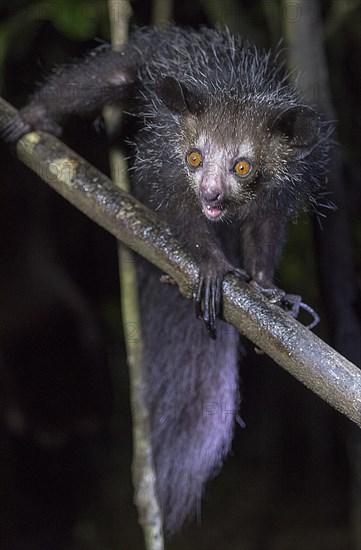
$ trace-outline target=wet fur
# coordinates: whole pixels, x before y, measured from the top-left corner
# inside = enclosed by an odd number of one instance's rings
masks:
[[[133,189],[137,197],[167,220],[173,232],[198,262],[210,285],[223,279],[230,265],[240,265],[239,244],[242,249],[242,265],[254,280],[265,286],[272,285],[274,271],[281,254],[288,218],[294,219],[298,210],[312,208],[325,184],[329,130],[317,115],[303,105],[275,56],[231,35],[227,30],[187,30],[174,27],[168,30],[142,29],[135,32],[119,55],[103,47],[83,60],[57,70],[3,133],[12,142],[32,128],[48,130],[59,135],[61,122],[67,115],[97,113],[107,103],[120,103],[138,119],[139,129],[133,141],[135,161],[132,172]],[[218,471],[231,446],[235,419],[240,401],[238,382],[239,339],[233,328],[221,321],[217,321],[217,339],[210,340],[201,321],[195,318],[193,305],[180,297],[177,288],[159,283],[159,271],[139,257],[138,268],[147,398],[151,413],[152,444],[157,477],[157,489],[166,529],[172,533],[194,515],[206,481]],[[192,173],[185,164],[185,153],[201,143],[214,167],[214,179],[224,183],[227,211],[218,225],[206,219],[200,207],[199,187],[202,177],[200,171]],[[236,179],[227,163],[229,158],[249,150],[255,157],[255,169],[250,181]]]

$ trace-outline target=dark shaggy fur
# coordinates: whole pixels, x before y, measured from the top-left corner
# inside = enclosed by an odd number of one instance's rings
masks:
[[[201,267],[197,309],[202,312],[211,337],[216,337],[215,317],[219,314],[222,279],[239,262],[237,250],[241,244],[244,270],[262,287],[272,287],[273,274],[283,246],[287,218],[295,218],[296,210],[312,206],[324,184],[328,144],[328,128],[311,108],[303,105],[272,53],[260,50],[225,30],[186,30],[174,27],[167,30],[145,29],[136,31],[119,55],[103,47],[77,63],[57,69],[31,101],[3,132],[12,141],[33,127],[60,134],[60,122],[65,115],[98,112],[105,104],[120,102],[139,119],[139,128],[134,139],[135,155],[133,182],[135,195],[166,219],[173,231]],[[138,265],[144,347],[144,365],[151,418],[152,440],[159,498],[166,528],[172,533],[194,514],[206,480],[217,472],[230,448],[239,401],[237,366],[239,350],[238,338],[233,328],[217,320],[217,339],[209,339],[202,323],[195,319],[192,304],[181,298],[176,288],[160,284],[158,271],[140,258]]]

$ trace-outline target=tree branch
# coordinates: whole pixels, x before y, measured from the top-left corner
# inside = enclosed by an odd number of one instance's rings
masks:
[[[197,287],[198,271],[196,264],[181,248],[178,242],[171,236],[170,231],[157,215],[142,205],[133,197],[116,187],[114,183],[54,137],[48,134],[32,132],[19,140],[16,151],[18,158],[35,172],[54,189],[77,208],[120,240],[170,275],[177,283],[183,296],[190,298]],[[269,355],[281,366],[315,393],[361,427],[361,373],[358,368],[335,351],[278,307],[271,304],[254,289],[232,276],[227,276],[223,286],[224,318]],[[0,109],[0,126],[6,123],[17,111],[1,98]]]

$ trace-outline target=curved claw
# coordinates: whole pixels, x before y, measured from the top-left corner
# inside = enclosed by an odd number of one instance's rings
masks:
[[[313,321],[309,324],[305,327],[310,330],[314,328],[319,323],[320,319],[316,312],[309,306],[303,302],[301,296],[292,294],[287,294],[282,290],[276,287],[266,288],[261,287],[255,280],[250,283],[257,289],[271,302],[279,306],[290,315],[295,318],[297,318],[300,312],[300,308],[306,311],[313,317]]]
[[[196,313],[197,317],[202,317],[206,325],[210,337],[214,339],[216,338],[216,318],[219,316],[221,304],[221,296],[222,278],[218,277],[213,278],[200,275],[196,297]],[[203,304],[203,310],[202,307],[202,302]]]
[[[195,301],[196,316],[203,319],[206,325],[210,337],[216,339],[216,319],[221,316],[222,302],[222,285],[224,276],[230,273],[234,274],[246,282],[251,278],[244,270],[236,268],[224,260],[224,262],[217,262],[217,266],[211,265],[207,265],[201,269]]]
[[[307,329],[311,330],[320,322],[320,318],[316,312],[312,308],[302,301],[302,297],[297,295],[288,294],[284,294],[280,304],[283,309],[293,317],[297,318],[301,309],[306,311],[313,317],[313,321],[306,326]]]
[[[202,296],[203,292],[204,276],[200,275],[198,283],[197,293],[195,297],[196,316],[197,318],[201,318],[203,317],[202,306]]]
[[[278,303],[282,309],[295,318],[299,317],[298,316],[302,301],[302,297],[298,295],[288,294],[284,293]]]

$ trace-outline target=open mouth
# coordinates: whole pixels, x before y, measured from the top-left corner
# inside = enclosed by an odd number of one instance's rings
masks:
[[[220,205],[216,206],[207,205],[203,203],[202,205],[203,211],[205,215],[208,219],[212,221],[216,221],[220,219],[224,211]]]

